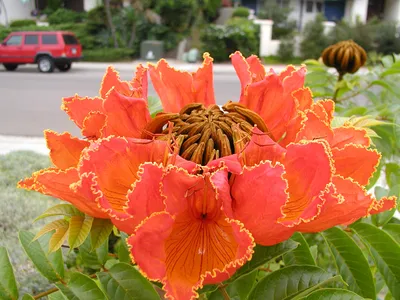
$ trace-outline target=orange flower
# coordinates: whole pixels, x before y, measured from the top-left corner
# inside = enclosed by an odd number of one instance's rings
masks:
[[[118,228],[131,235],[128,241],[133,260],[150,280],[161,281],[169,299],[194,299],[197,295],[196,290],[206,284],[220,282],[228,278],[252,256],[254,244],[272,245],[288,239],[295,231],[316,232],[341,224],[348,224],[362,217],[395,207],[395,197],[388,197],[378,201],[366,193],[365,187],[381,157],[376,150],[369,149],[370,141],[365,131],[348,126],[331,128],[335,104],[329,100],[313,103],[311,91],[304,87],[305,68],[296,69],[290,66],[280,74],[267,73],[256,56],[245,58],[237,51],[231,57],[242,86],[239,103],[228,102],[222,108],[215,104],[212,81],[212,59],[206,52],[202,68],[193,73],[174,70],[163,59],[155,66],[149,65],[149,73],[165,111],[151,119],[146,105],[147,83],[144,69],[140,68],[136,79],[130,83],[121,82],[113,69],[109,69],[103,81],[100,91],[101,98],[84,98],[76,97],[64,99],[63,108],[91,142],[78,140],[67,135],[56,135],[56,142],[48,142],[52,159],[57,168],[39,172],[20,184],[25,187],[69,201],[86,213],[99,217],[110,218]]]

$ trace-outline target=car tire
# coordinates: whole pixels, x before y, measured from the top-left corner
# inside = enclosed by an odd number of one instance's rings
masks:
[[[65,63],[63,64],[59,64],[55,66],[60,70],[58,71],[64,72],[69,71],[71,68],[72,63]]]
[[[54,71],[54,62],[52,58],[48,56],[42,56],[38,58],[37,62],[38,66],[38,70],[43,73],[50,73]]]
[[[13,71],[17,69],[18,65],[19,64],[3,64],[3,65],[7,71]]]

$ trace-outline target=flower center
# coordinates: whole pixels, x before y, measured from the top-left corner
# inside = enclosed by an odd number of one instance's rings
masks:
[[[212,105],[207,108],[203,105],[198,103],[194,103],[187,105],[178,113],[162,113],[157,115],[145,128],[142,138],[150,138],[155,137],[159,139],[174,139],[175,143],[179,148],[179,155],[184,158],[199,164],[205,165],[212,160],[240,152],[244,146],[250,139],[253,126],[257,126],[262,131],[268,133],[268,129],[263,120],[258,114],[237,103],[228,102],[221,108],[217,105]]]

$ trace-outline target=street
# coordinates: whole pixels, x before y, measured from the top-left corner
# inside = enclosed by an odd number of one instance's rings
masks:
[[[60,132],[68,131],[75,135],[79,135],[79,130],[75,125],[60,108],[62,97],[72,96],[76,93],[82,96],[97,96],[105,69],[82,67],[76,63],[68,73],[61,73],[56,70],[53,74],[43,74],[38,72],[36,66],[21,66],[14,72],[7,72],[0,66],[0,135],[29,136],[41,136],[44,129],[50,129]],[[214,74],[214,84],[217,103],[222,105],[228,100],[238,100],[240,93],[240,85],[235,72],[219,72]],[[129,80],[132,76],[134,70],[128,72],[126,68],[119,73],[122,80]],[[154,89],[150,86],[149,95],[156,96]]]

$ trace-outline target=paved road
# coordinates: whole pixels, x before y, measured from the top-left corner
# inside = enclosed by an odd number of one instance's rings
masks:
[[[72,96],[76,93],[83,96],[98,96],[99,85],[104,71],[96,68],[81,67],[77,65],[72,68],[70,72],[65,73],[55,72],[51,74],[44,74],[38,73],[36,68],[23,66],[14,72],[7,72],[0,66],[0,135],[37,136],[42,136],[43,130],[49,128],[59,132],[69,131],[78,136],[80,132],[60,108],[62,97]],[[214,80],[217,103],[222,105],[228,100],[238,100],[240,89],[239,81],[233,72],[227,73],[218,73],[214,75]],[[132,72],[123,69],[120,73],[121,78],[125,80],[130,79]],[[149,95],[157,95],[151,86]]]

